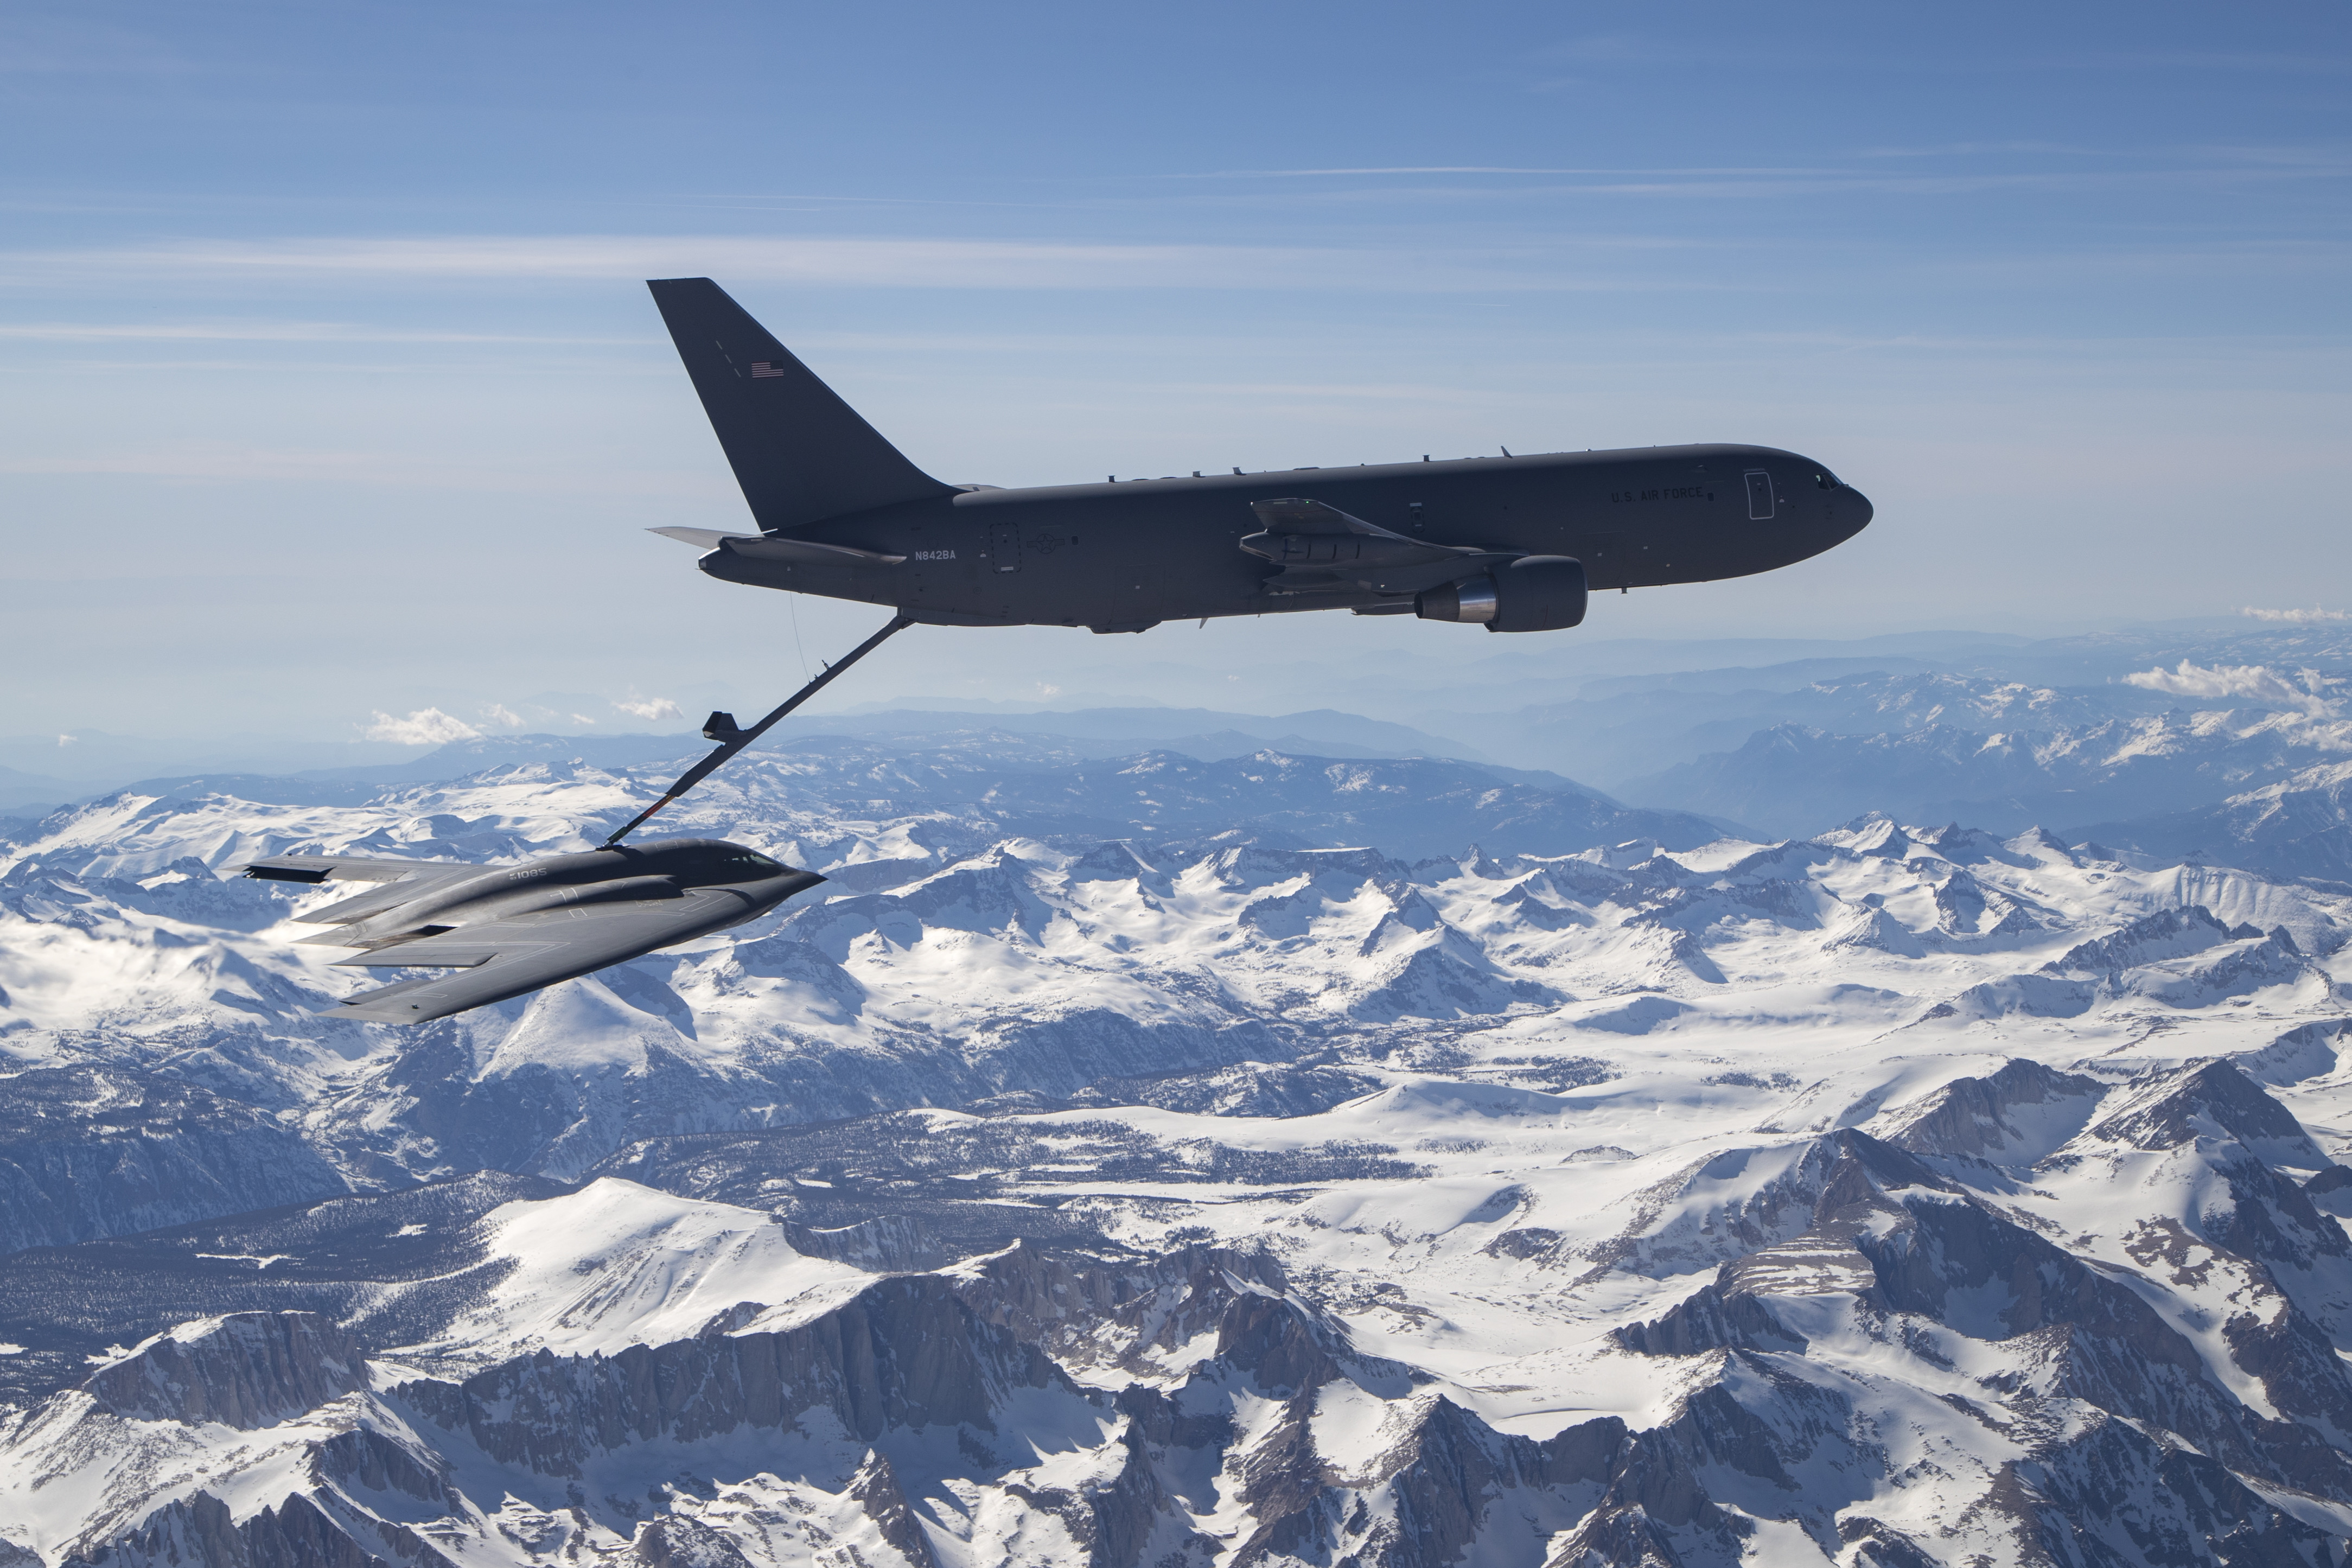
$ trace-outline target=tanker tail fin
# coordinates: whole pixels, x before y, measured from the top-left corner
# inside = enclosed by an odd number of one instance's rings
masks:
[[[710,279],[649,279],[648,285],[761,532],[782,532],[820,521],[887,505],[957,493],[915,467]]]

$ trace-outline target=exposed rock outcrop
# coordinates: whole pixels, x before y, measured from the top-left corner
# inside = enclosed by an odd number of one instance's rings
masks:
[[[175,1500],[148,1517],[134,1530],[85,1554],[68,1555],[62,1568],[458,1568],[457,1563],[404,1526],[378,1521],[362,1532],[377,1538],[373,1548],[363,1544],[310,1497],[292,1495],[237,1523],[226,1502],[201,1489],[185,1500]]]
[[[1889,1115],[1885,1141],[1895,1147],[1918,1155],[1972,1157],[2003,1164],[2031,1164],[2071,1138],[2095,1111],[2109,1086],[2087,1076],[2061,1072],[2036,1062],[2012,1058],[1990,1077],[1956,1079],[1916,1105]]]
[[[2229,1061],[2216,1060],[2177,1071],[2154,1074],[2137,1081],[2090,1130],[2095,1136],[2151,1151],[2176,1148],[2192,1143],[2201,1136],[2225,1136],[2242,1143],[2266,1162],[2316,1172],[2332,1163],[2287,1110]]]
[[[369,1386],[369,1372],[361,1344],[331,1321],[308,1311],[238,1313],[190,1324],[158,1337],[91,1375],[83,1387],[103,1407],[127,1418],[216,1424],[250,1430],[274,1426]]]
[[[464,1432],[487,1456],[544,1474],[576,1478],[591,1455],[659,1439],[688,1442],[744,1427],[781,1427],[816,1409],[829,1414],[842,1430],[869,1444],[887,1427],[959,1426],[993,1435],[998,1400],[1012,1388],[1052,1390],[1080,1405],[1089,1400],[1040,1350],[979,1319],[938,1275],[879,1279],[850,1301],[803,1327],[779,1332],[713,1333],[658,1346],[633,1345],[609,1355],[559,1357],[549,1352],[493,1367],[458,1384],[423,1379],[396,1385],[389,1397],[446,1429]]]
[[[35,1246],[59,1246],[325,1197],[350,1190],[346,1180],[294,1132],[262,1112],[187,1083],[121,1068],[77,1066],[31,1068],[0,1077],[0,1256]]]

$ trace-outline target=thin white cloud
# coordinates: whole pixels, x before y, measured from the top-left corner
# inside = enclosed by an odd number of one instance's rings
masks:
[[[58,736],[57,743],[59,748],[64,748],[78,743],[78,737],[66,733],[61,733]]]
[[[526,722],[522,716],[508,709],[502,704],[493,703],[484,710],[483,718],[485,722],[506,728],[520,728]]]
[[[2319,692],[2320,679],[2307,671],[2301,685],[2262,665],[2200,667],[2184,659],[2175,670],[2158,668],[2127,674],[2125,682],[2149,690],[2203,700],[2248,701],[2269,707],[2296,710],[2315,716],[2332,714],[2336,705]]]
[[[0,251],[0,281],[169,278],[173,279],[395,278],[421,283],[481,279],[605,282],[694,275],[719,276],[731,285],[981,290],[1175,289],[1354,290],[1417,293],[1687,290],[1700,285],[1628,260],[1625,239],[1570,239],[1504,248],[1436,247],[1410,249],[898,238],[461,235],[426,237],[341,238],[297,237],[248,242],[194,241],[98,251]],[[1513,184],[1511,200],[1612,196],[1740,199],[1873,192],[1936,195],[2006,189],[2068,190],[2136,183],[2170,190],[2188,184],[2338,177],[2341,167],[2284,167],[1943,174],[1899,178],[1808,170],[1667,171]],[[1447,202],[1490,199],[1499,193],[1431,176],[1427,186],[1320,192],[1317,199],[1349,202],[1421,198]],[[313,323],[289,329],[285,341],[335,341]],[[1280,178],[1316,171],[1229,171],[1226,177]],[[32,325],[26,333],[100,329]],[[2337,247],[2320,247],[2319,259],[2335,259]]]
[[[2307,624],[2352,620],[2352,613],[2327,610],[2317,606],[2307,608],[2268,608],[2248,605],[2242,608],[2242,615],[2262,621],[2277,623]]]
[[[1643,167],[1388,166],[1236,169],[1179,173],[1161,178],[1197,181],[1425,178],[1433,183],[1423,188],[1387,185],[1328,194],[1386,200],[1417,196],[1456,200],[1616,195],[1742,198],[1835,195],[1944,195],[2001,191],[2081,191],[2205,184],[2276,184],[2286,179],[2342,178],[2347,164],[2339,152],[2291,159],[2217,149],[2168,151],[2164,162],[2125,168],[2095,151],[2017,144],[2003,149],[1989,144],[1959,144],[1936,149],[1876,148],[1857,152],[1863,166],[1810,165]],[[1934,156],[1982,157],[1999,153],[2011,157],[2032,154],[2044,161],[2041,166],[1900,172],[1887,168],[1887,160]],[[1466,178],[1558,182],[1512,184],[1444,183]],[[2066,157],[2093,160],[2086,167],[2053,167],[2048,161]],[[1285,200],[1308,199],[1287,192]]]
[[[1349,253],[1264,247],[1175,245],[1102,245],[959,239],[749,238],[740,237],[452,236],[412,238],[293,238],[252,242],[192,242],[79,255],[16,253],[10,262],[49,261],[127,269],[315,275],[390,273],[418,277],[636,278],[704,273],[792,283],[967,288],[1122,287],[1158,282],[1213,286],[1265,281],[1270,274],[1362,259]]]
[[[1769,166],[1698,166],[1684,168],[1600,167],[1531,167],[1481,165],[1318,167],[1288,169],[1237,169],[1170,174],[1164,177],[1175,179],[1284,179],[1315,177],[1419,175],[1600,176],[1640,176],[1658,178],[1692,175],[1833,174],[1840,171],[1825,168],[1787,168]]]
[[[954,239],[835,238],[751,238],[736,236],[490,236],[354,239],[296,237],[248,242],[199,241],[96,251],[0,252],[0,280],[100,275],[277,278],[377,275],[423,280],[502,279],[614,280],[705,274],[747,283],[819,287],[1021,289],[1177,288],[1214,289],[1299,288],[1423,291],[1657,288],[1654,277],[1597,278],[1566,264],[1558,251],[1519,253],[1162,244],[1132,245]]]
[[[1866,158],[1908,158],[2004,154],[2033,154],[2053,156],[2121,157],[2132,154],[2095,146],[2028,141],[1966,142],[1918,146],[1880,146],[1860,149],[1856,155]]]
[[[646,700],[615,700],[613,704],[615,710],[646,721],[677,720],[684,719],[683,712],[676,702],[666,697]]]
[[[489,344],[616,345],[656,342],[651,338],[540,336],[376,328],[340,323],[307,322],[180,323],[60,323],[0,324],[0,340],[51,342],[228,342],[478,343]]]
[[[2192,51],[2151,51],[2058,56],[2012,62],[2017,68],[2071,70],[2179,70],[2203,74],[2220,70],[2299,75],[2352,75],[2352,56],[2311,52],[2294,53],[2247,51],[2228,52],[2200,49]]]
[[[734,495],[733,484],[720,472],[680,476],[656,470],[588,472],[520,458],[511,468],[456,461],[420,463],[399,453],[255,447],[223,442],[188,440],[139,449],[68,453],[0,453],[0,474],[118,475],[223,481],[317,482],[505,493],[633,493],[671,500],[683,493],[723,503]]]
[[[395,469],[398,459],[376,454],[317,450],[269,449],[212,442],[186,442],[142,451],[84,455],[26,456],[0,458],[0,472],[70,474],[108,473],[197,479],[358,479]]]
[[[373,722],[362,731],[367,740],[410,745],[438,744],[462,739],[478,738],[480,731],[435,707],[411,712],[404,718],[379,711],[373,712]]]

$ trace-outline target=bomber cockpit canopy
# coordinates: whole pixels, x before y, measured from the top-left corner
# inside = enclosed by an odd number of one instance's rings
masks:
[[[741,849],[733,849],[719,858],[727,868],[740,869],[751,875],[763,878],[783,874],[788,868],[779,862],[759,852]]]
[[[786,875],[792,868],[768,856],[721,839],[686,839],[653,842],[640,846],[620,847],[618,853],[648,870],[718,881],[748,881]]]

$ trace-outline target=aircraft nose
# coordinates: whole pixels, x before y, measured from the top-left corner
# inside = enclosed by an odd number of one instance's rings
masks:
[[[1852,538],[1868,526],[1874,517],[1874,507],[1865,495],[1850,486],[1843,486],[1839,491],[1833,514],[1838,543]]]

